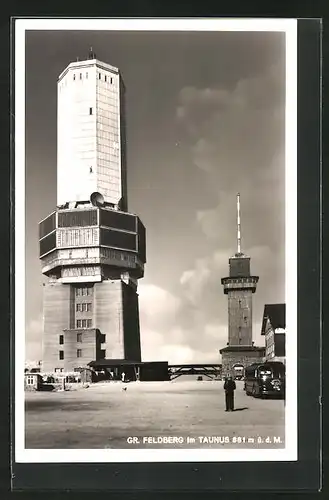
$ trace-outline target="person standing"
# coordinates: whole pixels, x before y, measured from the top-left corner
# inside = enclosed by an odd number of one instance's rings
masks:
[[[123,371],[121,375],[121,378],[122,382],[125,382],[125,372]]]
[[[226,410],[224,411],[234,411],[234,392],[236,388],[236,386],[235,382],[232,377],[233,376],[229,376],[225,381],[224,386],[225,396]]]

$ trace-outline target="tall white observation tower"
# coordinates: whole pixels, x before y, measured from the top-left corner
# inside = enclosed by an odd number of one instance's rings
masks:
[[[120,360],[140,361],[141,357],[139,324],[138,279],[143,278],[146,259],[145,228],[138,216],[128,212],[127,201],[125,113],[124,85],[118,69],[97,59],[92,50],[88,59],[70,63],[58,78],[57,86],[58,90],[57,205],[54,211],[39,223],[39,244],[42,273],[48,278],[43,287],[43,371],[76,371],[92,362]]]
[[[58,108],[57,125],[57,205],[62,206],[68,202],[84,202],[89,201],[91,193],[98,192],[102,194],[104,201],[127,211],[125,122],[124,103],[124,85],[118,68],[97,60],[95,54],[90,50],[89,59],[70,63],[58,78],[57,89]]]

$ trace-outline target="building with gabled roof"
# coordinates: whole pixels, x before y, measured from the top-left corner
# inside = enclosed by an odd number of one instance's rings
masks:
[[[268,361],[280,361],[285,362],[285,345],[286,323],[286,306],[283,302],[278,304],[265,304],[262,323],[261,335],[265,335],[265,359]]]

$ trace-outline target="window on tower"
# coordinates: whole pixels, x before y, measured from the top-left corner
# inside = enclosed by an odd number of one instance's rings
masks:
[[[75,78],[75,74],[73,74],[73,80],[75,80],[76,76]]]
[[[92,287],[77,287],[76,290],[76,296],[83,296],[92,295]],[[79,310],[82,311],[82,309]]]
[[[105,78],[105,82],[107,82],[107,76],[105,74],[104,80]]]
[[[80,73],[80,80],[82,80],[82,73]]]
[[[89,115],[92,115],[93,113],[93,109],[91,106],[89,109]]]
[[[86,79],[88,79],[88,72],[86,72]]]
[[[99,79],[101,79],[101,73],[98,74]]]

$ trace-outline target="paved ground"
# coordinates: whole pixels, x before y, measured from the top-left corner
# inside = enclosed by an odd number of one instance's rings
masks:
[[[26,448],[87,448],[167,447],[207,447],[280,448],[284,447],[284,402],[280,400],[261,400],[246,396],[242,382],[238,382],[235,397],[235,412],[225,412],[225,401],[222,381],[195,381],[189,381],[126,383],[127,390],[123,392],[121,383],[100,383],[76,390],[61,392],[38,392],[26,393]],[[179,438],[176,443],[158,443],[165,438]],[[136,437],[135,444],[127,443],[127,437]]]

